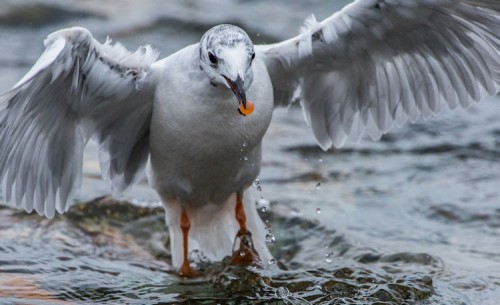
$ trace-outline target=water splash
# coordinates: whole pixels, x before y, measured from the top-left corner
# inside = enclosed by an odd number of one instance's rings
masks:
[[[253,186],[257,189],[257,191],[261,192],[262,191],[262,187],[261,186],[260,181],[259,179],[255,179],[253,182]]]
[[[327,263],[331,263],[333,262],[334,254],[333,252],[328,252],[330,253],[325,254],[325,262]]]
[[[274,243],[276,239],[275,238],[274,234],[271,232],[271,228],[268,226],[265,227],[265,228],[267,232],[265,238],[267,243]]]
[[[289,291],[286,287],[280,287],[276,289],[276,296],[281,299],[286,299],[288,297],[290,292]]]
[[[269,210],[270,208],[270,201],[262,197],[256,201],[256,208],[263,212],[265,212]]]

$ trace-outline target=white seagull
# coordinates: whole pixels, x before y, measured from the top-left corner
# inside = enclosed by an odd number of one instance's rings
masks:
[[[265,261],[271,258],[265,244],[265,230],[247,190],[260,172],[261,142],[276,107],[289,105],[298,96],[306,117],[321,148],[340,147],[347,139],[358,141],[365,133],[377,140],[392,127],[440,113],[444,108],[464,107],[498,92],[500,87],[500,0],[357,0],[320,23],[311,17],[297,37],[279,43],[255,47],[243,29],[230,25],[218,25],[206,32],[199,43],[188,46],[161,60],[157,60],[158,52],[145,45],[132,54],[119,44],[98,43],[87,29],[79,28],[64,29],[49,35],[45,42],[46,50],[31,69],[11,90],[0,96],[0,174],[5,200],[12,205],[50,217],[68,210],[73,194],[81,184],[82,152],[89,139],[93,138],[99,143],[102,175],[118,191],[124,191],[145,173],[164,204],[171,240],[173,266],[184,276],[196,275],[188,260],[188,250],[199,249],[210,259],[219,260],[232,253],[234,263],[250,263],[259,257]],[[248,235],[253,232],[253,246]]]

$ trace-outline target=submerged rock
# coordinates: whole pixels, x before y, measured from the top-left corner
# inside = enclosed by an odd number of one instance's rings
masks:
[[[261,302],[280,304],[284,302],[309,302],[313,304],[393,304],[412,303],[428,299],[433,293],[432,275],[443,267],[438,260],[426,254],[411,253],[382,254],[351,245],[344,237],[323,227],[317,223],[277,212],[284,209],[273,208],[264,215],[276,236],[276,242],[270,247],[279,264],[267,264],[267,268],[231,266],[229,257],[221,262],[211,263],[195,250],[191,255],[193,261],[204,276],[197,279],[187,281],[179,278],[170,266],[169,241],[162,208],[141,207],[106,197],[73,206],[68,213],[50,220],[7,208],[0,208],[0,284],[10,288],[0,293],[0,300],[7,298],[21,302],[27,298],[23,292],[26,287],[32,292],[29,296],[44,304],[51,304],[78,301],[106,303],[127,302],[134,300],[154,300],[174,304],[186,301],[205,303],[250,304]],[[331,254],[331,263],[324,264],[324,252]],[[19,286],[24,288],[15,293],[5,294]]]

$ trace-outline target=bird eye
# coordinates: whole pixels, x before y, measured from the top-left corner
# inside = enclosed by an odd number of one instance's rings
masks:
[[[255,57],[255,53],[256,52],[252,53],[251,58],[252,62],[253,61]]]
[[[218,61],[217,57],[211,52],[209,52],[209,59],[212,64],[216,64]]]

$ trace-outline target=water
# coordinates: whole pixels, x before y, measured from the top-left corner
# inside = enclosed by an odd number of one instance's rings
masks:
[[[66,215],[49,220],[7,208],[0,208],[0,304],[69,304],[82,303],[175,304],[185,301],[202,304],[230,303],[298,304],[497,304],[500,297],[500,187],[500,106],[495,98],[464,111],[459,111],[394,131],[379,142],[365,140],[358,144],[348,144],[344,149],[324,152],[317,148],[298,108],[277,111],[264,142],[263,170],[254,187],[260,213],[275,241],[267,243],[276,258],[264,269],[231,267],[225,261],[214,264],[207,263],[200,253],[191,253],[192,259],[207,277],[188,281],[179,279],[170,266],[169,240],[158,199],[144,182],[118,200],[102,199],[76,206]],[[212,0],[208,1],[119,1],[96,1],[6,0],[0,7],[0,91],[8,89],[25,73],[43,49],[41,42],[47,33],[63,27],[79,25],[88,27],[101,42],[108,35],[131,48],[150,42],[165,55],[199,39],[205,30],[213,24],[229,22],[243,26],[257,43],[278,41],[294,35],[305,17],[313,11],[320,20],[346,1],[263,1]],[[84,186],[77,196],[77,201],[86,201],[108,194],[107,184],[100,180],[95,145],[91,143],[86,154]]]

